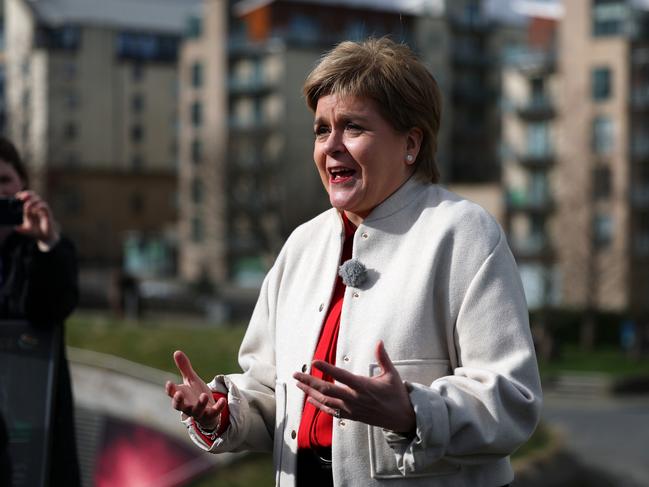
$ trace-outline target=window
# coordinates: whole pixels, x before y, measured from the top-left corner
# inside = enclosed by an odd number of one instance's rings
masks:
[[[187,19],[186,30],[186,36],[193,39],[201,37],[202,33],[202,20],[200,16],[193,15]]]
[[[200,179],[194,179],[192,182],[191,192],[192,196],[192,201],[197,204],[201,203],[203,200],[203,185]]]
[[[597,37],[618,35],[623,34],[628,10],[625,0],[593,0],[591,15],[592,15],[592,26],[593,36]]]
[[[65,125],[64,130],[64,136],[66,140],[70,141],[76,139],[77,135],[77,127],[75,123],[73,122],[69,122]]]
[[[132,66],[132,80],[135,81],[141,81],[144,77],[144,67],[142,63],[140,62],[135,62]]]
[[[145,100],[143,95],[138,93],[132,96],[131,101],[131,108],[133,113],[141,113],[144,109]]]
[[[131,166],[135,171],[139,171],[143,168],[144,164],[144,160],[140,154],[134,154],[131,159]]]
[[[592,129],[592,149],[595,154],[600,155],[608,155],[612,151],[614,139],[613,128],[613,121],[607,116],[598,116],[593,120]]]
[[[65,98],[65,104],[68,109],[73,110],[79,107],[79,97],[77,93],[73,91],[70,91],[66,93]]]
[[[547,122],[537,122],[528,124],[527,129],[527,155],[534,157],[544,157],[550,153],[550,149],[549,126]]]
[[[191,221],[191,237],[193,242],[201,242],[203,239],[203,224],[202,220],[198,217],[194,217]]]
[[[131,212],[135,214],[142,213],[144,209],[144,205],[145,203],[143,195],[139,193],[131,193],[129,200],[129,205]]]
[[[531,97],[532,103],[536,103],[541,102],[545,100],[545,83],[543,78],[537,77],[530,80]]]
[[[191,159],[194,164],[199,164],[202,160],[203,156],[203,152],[201,140],[196,139],[191,142]]]
[[[613,221],[611,215],[602,214],[594,216],[593,223],[593,242],[598,247],[606,247],[611,243],[613,236]]]
[[[159,34],[140,32],[125,31],[117,34],[115,44],[115,48],[118,58],[123,59],[131,59],[141,61],[151,60],[152,61],[175,61],[177,58],[177,53],[179,40],[177,36],[165,34]]]
[[[143,139],[144,135],[144,130],[142,126],[140,125],[133,125],[131,129],[131,141],[136,143],[141,141]]]
[[[203,83],[203,67],[202,63],[198,62],[194,62],[191,68],[191,83],[192,87],[197,88],[201,87]]]
[[[595,199],[602,199],[609,198],[611,194],[611,173],[610,168],[606,167],[599,167],[593,170],[593,195]]]
[[[200,102],[194,102],[191,106],[191,116],[190,114],[192,125],[195,127],[200,127],[202,124],[202,106]]]
[[[593,100],[598,101],[609,99],[612,91],[611,86],[611,76],[610,69],[606,67],[602,67],[598,68],[593,68],[591,75],[591,91]]]

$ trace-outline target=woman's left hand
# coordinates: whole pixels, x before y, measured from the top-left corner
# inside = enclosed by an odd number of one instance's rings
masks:
[[[328,382],[303,373],[296,372],[293,376],[297,381],[297,386],[307,394],[307,401],[326,413],[401,433],[409,433],[415,431],[416,421],[415,415],[406,387],[389,357],[381,340],[376,347],[376,358],[382,370],[381,374],[371,377],[356,375],[323,361],[314,361],[312,365],[334,379],[337,383]]]
[[[59,236],[53,217],[52,213],[48,205],[39,195],[32,191],[21,191],[14,196],[23,202],[23,223],[15,228],[16,232],[32,237],[37,240],[42,250],[48,250],[58,242]]]

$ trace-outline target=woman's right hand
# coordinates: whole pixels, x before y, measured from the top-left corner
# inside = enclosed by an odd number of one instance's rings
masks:
[[[172,400],[172,407],[188,416],[193,417],[203,429],[212,430],[218,428],[220,413],[228,402],[224,397],[215,402],[212,392],[205,382],[199,377],[193,369],[189,358],[181,351],[176,351],[173,356],[177,367],[181,374],[183,380],[183,384],[177,384],[167,381],[165,388],[167,394]]]

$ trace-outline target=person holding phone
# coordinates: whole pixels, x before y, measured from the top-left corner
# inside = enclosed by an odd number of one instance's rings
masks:
[[[79,292],[76,251],[71,241],[61,236],[50,207],[36,192],[29,190],[27,171],[17,150],[10,140],[0,136],[0,233],[0,320],[28,320],[35,326],[61,326],[77,305]],[[65,354],[64,336],[61,332],[59,346],[58,381],[53,402],[52,449],[50,480],[51,485],[80,486],[80,479],[74,431],[72,391],[68,365]]]

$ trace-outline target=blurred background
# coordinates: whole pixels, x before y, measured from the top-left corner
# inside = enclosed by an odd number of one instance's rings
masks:
[[[292,229],[329,206],[312,161],[312,117],[301,96],[302,81],[324,51],[343,40],[388,35],[413,47],[437,78],[444,96],[438,160],[444,185],[487,208],[505,228],[523,280],[546,393],[545,420],[533,440],[516,454],[517,485],[649,486],[649,152],[649,1],[615,0],[63,0],[4,0],[0,49],[0,130],[15,142],[29,166],[32,186],[48,200],[65,234],[76,242],[81,260],[82,305],[67,324],[84,483],[88,486],[220,486],[273,485],[272,466],[267,455],[202,455],[190,445],[160,386],[174,371],[171,354],[178,347],[189,353],[202,377],[237,370],[236,352],[263,277]]]

